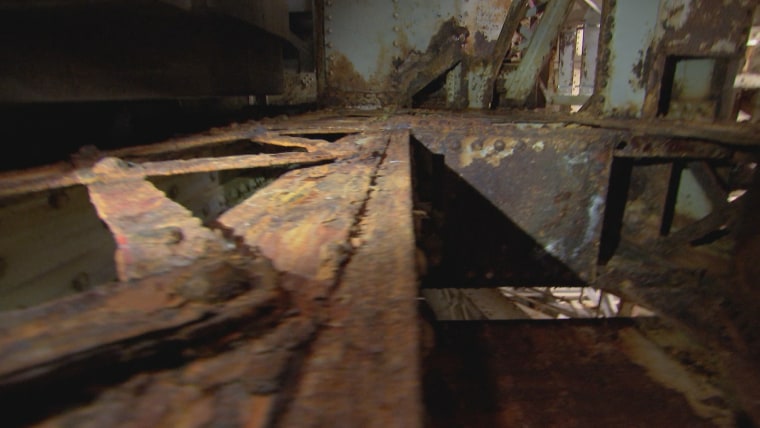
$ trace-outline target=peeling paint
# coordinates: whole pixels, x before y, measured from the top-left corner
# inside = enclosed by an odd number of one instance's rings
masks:
[[[735,52],[736,48],[734,44],[731,40],[727,39],[722,39],[717,41],[716,41],[710,49],[710,52],[712,53],[721,54],[719,53],[729,54]]]
[[[537,153],[543,152],[545,145],[544,141],[537,141],[529,146],[519,138],[503,137],[490,137],[468,136],[463,138],[461,142],[460,163],[461,167],[466,167],[472,164],[474,160],[479,159],[483,160],[492,166],[498,167],[503,159],[510,157],[518,150],[524,150],[529,148]],[[584,155],[582,159],[572,159],[567,163],[578,164],[588,162]]]
[[[463,139],[461,143],[460,166],[466,167],[472,164],[475,159],[481,159],[487,162],[490,166],[498,167],[502,160],[514,154],[516,148],[520,142],[519,140],[506,137],[486,137],[468,136]]]
[[[664,3],[667,5],[665,11],[666,17],[662,25],[676,29],[680,29],[688,22],[690,13],[692,8],[692,0],[670,0]]]

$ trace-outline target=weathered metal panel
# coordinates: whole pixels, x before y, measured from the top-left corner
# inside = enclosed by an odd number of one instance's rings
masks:
[[[660,0],[643,0],[641,1],[623,1],[607,2],[603,11],[604,15],[602,26],[604,44],[601,55],[604,66],[600,68],[601,73],[598,77],[597,96],[601,97],[603,113],[614,116],[640,117],[646,93],[646,68],[649,64],[646,57],[648,48],[655,36],[657,26]]]
[[[499,124],[485,127],[456,127],[445,133],[433,131],[441,137],[432,137],[422,128],[415,128],[414,133],[431,151],[445,155],[445,163],[459,174],[488,199],[510,219],[532,237],[550,254],[567,265],[584,281],[594,281],[612,154],[612,143],[616,137],[615,133],[563,124]]]
[[[744,53],[756,1],[748,0],[662,0],[660,7],[656,37],[650,47],[650,57],[647,63],[649,70],[644,114],[650,117],[660,113],[658,106],[660,95],[663,91],[662,85],[666,83],[665,65],[669,58],[692,57],[711,58],[715,59],[714,73],[701,73],[702,77],[690,76],[690,80],[698,80],[704,85],[710,85],[716,93],[705,109],[712,115],[697,111],[684,113],[695,119],[712,120],[716,117],[726,119],[733,113],[733,84],[740,62],[744,61]],[[707,10],[721,11],[719,13],[706,13]]]
[[[583,47],[582,62],[581,85],[580,93],[584,95],[592,95],[594,90],[595,78],[597,64],[600,29],[600,12],[593,9],[589,8],[585,16],[583,31]]]
[[[324,5],[325,21],[324,35],[326,59],[326,94],[322,94],[325,102],[363,108],[375,108],[389,104],[406,104],[417,91],[467,57],[467,78],[457,81],[458,95],[465,98],[467,93],[475,105],[481,106],[484,95],[489,91],[494,65],[490,64],[495,42],[511,0],[489,0],[485,2],[461,2],[457,0],[439,0],[434,5],[408,0],[385,2],[327,0]]]

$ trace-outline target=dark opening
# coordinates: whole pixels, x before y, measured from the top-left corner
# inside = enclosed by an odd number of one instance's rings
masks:
[[[257,169],[217,171],[206,173],[198,173],[158,177],[148,177],[151,182],[171,199],[188,209],[206,225],[211,225],[222,214],[250,197],[255,193],[268,185],[292,168],[255,168]]]

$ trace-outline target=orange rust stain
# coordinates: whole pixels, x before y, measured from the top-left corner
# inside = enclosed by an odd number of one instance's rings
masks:
[[[258,395],[251,396],[249,403],[248,415],[245,427],[248,428],[259,428],[265,426],[268,419],[274,401],[273,396],[269,395],[264,396]]]

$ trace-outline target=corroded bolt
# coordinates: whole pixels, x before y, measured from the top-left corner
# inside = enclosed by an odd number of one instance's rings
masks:
[[[499,152],[504,150],[506,146],[505,142],[501,140],[497,140],[494,144],[494,149]]]

